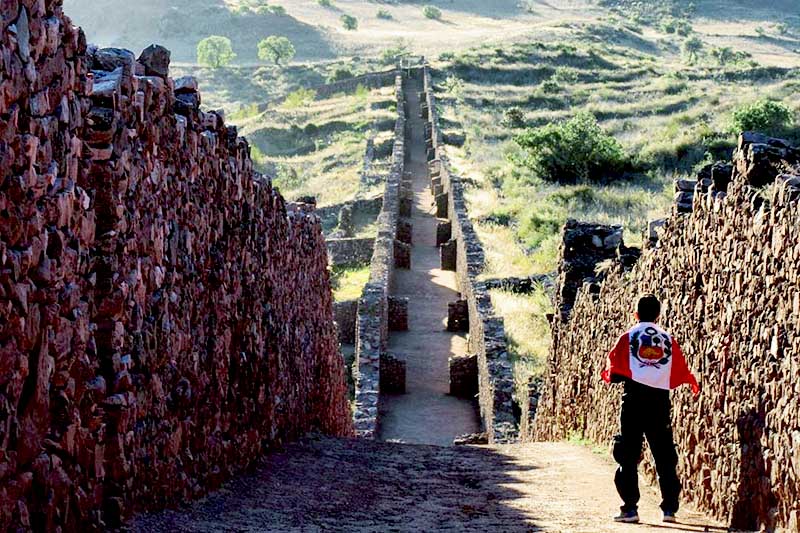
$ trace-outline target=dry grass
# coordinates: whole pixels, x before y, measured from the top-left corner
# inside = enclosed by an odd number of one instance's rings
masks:
[[[364,287],[369,282],[370,269],[369,265],[356,265],[352,266],[339,266],[331,268],[331,281],[335,301],[343,301],[354,300],[360,298]]]

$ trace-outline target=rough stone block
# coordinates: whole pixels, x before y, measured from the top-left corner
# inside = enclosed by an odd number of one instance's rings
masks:
[[[463,356],[454,356],[449,358],[449,370],[450,394],[460,398],[471,399],[475,399],[478,393],[478,355],[465,355]]]
[[[409,298],[390,296],[388,299],[388,310],[389,330],[399,332],[408,331],[408,314]]]
[[[451,239],[440,246],[441,266],[442,270],[449,271],[457,271],[457,248],[458,244],[455,239]]]
[[[452,236],[452,223],[449,221],[439,221],[437,224],[436,241],[436,245],[440,246],[446,243],[451,240]]]
[[[399,240],[395,239],[394,242],[394,266],[398,269],[411,269],[411,247],[410,245]]]
[[[356,320],[358,304],[358,300],[347,301],[337,302],[334,305],[334,316],[337,326],[339,341],[343,344],[355,344]]]
[[[409,221],[405,220],[398,221],[397,235],[397,239],[401,242],[409,245],[413,245],[413,226]]]
[[[436,218],[449,218],[448,214],[449,210],[448,206],[449,196],[447,192],[445,192],[435,196],[436,210]]]
[[[388,394],[405,394],[406,390],[406,362],[398,359],[390,355],[385,355],[381,357],[380,383],[381,391]]]
[[[448,308],[447,331],[454,332],[468,332],[470,328],[469,306],[467,300],[462,299],[448,304]]]

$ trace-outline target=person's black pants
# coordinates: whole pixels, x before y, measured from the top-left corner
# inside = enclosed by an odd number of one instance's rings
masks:
[[[646,437],[654,459],[662,495],[662,511],[674,513],[678,511],[681,485],[676,473],[678,458],[673,439],[669,391],[650,388],[628,380],[625,384],[621,413],[621,433],[615,437],[613,456],[619,465],[615,477],[616,488],[624,503],[622,508],[623,512],[637,510],[640,497],[638,482],[638,465],[643,455],[643,441]]]

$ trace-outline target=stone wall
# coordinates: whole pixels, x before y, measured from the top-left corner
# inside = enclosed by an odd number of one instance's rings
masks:
[[[370,89],[374,89],[391,86],[395,81],[399,71],[395,68],[393,69],[381,72],[369,73],[340,81],[320,86],[314,89],[316,92],[316,98],[321,99],[325,99],[340,93],[352,93],[360,86]]]
[[[381,212],[378,218],[378,231],[370,266],[370,277],[359,301],[356,323],[356,345],[355,374],[356,380],[354,421],[357,435],[368,438],[374,438],[378,428],[378,413],[381,378],[381,361],[387,358],[387,351],[389,327],[389,293],[396,261],[395,254],[400,216],[401,189],[405,165],[405,137],[406,117],[404,109],[405,100],[401,75],[396,75],[395,82],[398,114],[395,128],[392,167],[385,186]],[[398,367],[403,362],[392,360],[393,376],[405,375]],[[393,386],[400,389],[399,384],[393,381]]]
[[[254,461],[268,447],[315,429],[343,436],[351,432],[342,362],[338,352],[324,242],[318,218],[306,206],[287,207],[268,182],[253,172],[247,143],[218,114],[199,111],[200,96],[194,79],[168,79],[169,51],[151,46],[138,59],[125,50],[87,50],[83,33],[62,13],[60,0],[11,0],[0,9],[0,255],[0,529],[86,531],[117,527],[132,511],[172,505],[202,495]]]
[[[638,263],[628,273],[618,259],[607,270],[605,281],[592,291],[593,282],[582,286],[568,316],[554,319],[552,349],[532,434],[537,439],[562,439],[576,433],[601,444],[608,444],[617,430],[620,388],[608,386],[598,378],[608,352],[618,336],[632,325],[632,312],[639,292],[655,292],[664,301],[663,325],[676,336],[701,384],[702,394],[695,400],[687,389],[673,393],[673,422],[685,492],[683,496],[735,527],[747,530],[781,527],[793,532],[800,530],[800,321],[800,231],[798,205],[800,194],[800,152],[782,141],[748,133],[741,137],[731,176],[700,177],[692,197],[692,212],[667,219],[656,242],[647,248]],[[675,196],[684,211],[686,199]]]
[[[451,251],[455,247],[455,269],[457,273],[460,292],[469,305],[469,353],[478,356],[478,385],[481,416],[491,442],[502,442],[516,438],[516,422],[513,412],[513,381],[512,366],[507,348],[503,319],[495,315],[488,289],[478,278],[484,268],[484,251],[470,220],[464,196],[464,186],[461,178],[451,172],[440,128],[430,68],[426,65],[423,69],[425,96],[423,110],[427,123],[426,132],[430,173],[437,202],[437,216],[449,219],[450,224],[441,225],[443,234],[436,236],[444,242],[443,249]],[[460,370],[460,362],[454,361]]]
[[[339,265],[364,264],[369,262],[372,257],[375,239],[371,238],[342,238],[340,239],[328,239],[326,242],[330,264],[338,266]]]

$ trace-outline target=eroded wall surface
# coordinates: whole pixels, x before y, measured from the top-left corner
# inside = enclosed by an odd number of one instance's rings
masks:
[[[159,508],[202,495],[260,456],[269,447],[314,429],[344,436],[352,431],[341,358],[338,353],[324,239],[318,219],[308,206],[287,206],[268,180],[254,173],[246,141],[219,114],[200,111],[200,96],[195,80],[168,78],[169,52],[154,46],[137,58],[125,50],[88,48],[83,33],[62,13],[60,0],[7,0],[0,3],[0,23],[4,29],[0,49],[0,135],[0,529],[83,530],[116,526],[135,510]]]
[[[691,214],[672,216],[660,230],[657,240],[630,271],[619,260],[607,270],[604,283],[591,280],[580,288],[574,303],[563,300],[573,291],[562,290],[574,268],[562,265],[558,309],[567,313],[554,319],[552,350],[532,435],[539,439],[561,439],[577,434],[607,446],[618,429],[620,391],[603,383],[599,376],[608,352],[620,334],[632,325],[634,304],[640,292],[655,292],[665,304],[662,324],[676,336],[701,384],[702,394],[695,400],[687,389],[673,393],[673,422],[686,498],[740,529],[756,530],[778,526],[794,532],[800,529],[800,284],[800,219],[798,211],[800,153],[783,141],[748,133],[741,137],[731,174],[702,177],[689,201]],[[685,184],[678,186],[676,211],[686,211]],[[565,242],[562,258],[571,253]]]

